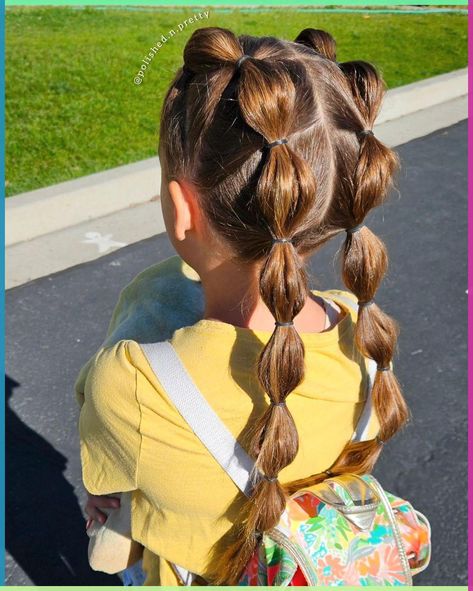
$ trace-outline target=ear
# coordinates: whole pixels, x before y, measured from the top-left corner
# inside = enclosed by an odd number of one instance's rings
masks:
[[[179,241],[185,240],[187,231],[194,229],[199,225],[200,217],[200,212],[195,191],[189,184],[183,181],[171,180],[168,186],[169,194],[172,202],[174,213],[174,230],[176,239]]]

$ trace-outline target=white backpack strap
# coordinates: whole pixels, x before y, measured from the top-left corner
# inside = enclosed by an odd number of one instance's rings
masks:
[[[170,342],[166,341],[140,345],[147,358],[150,365],[165,391],[183,417],[203,444],[239,488],[246,496],[250,496],[253,485],[251,474],[254,467],[254,462],[244,449],[240,445],[203,396],[191,378]]]
[[[194,574],[183,567],[178,565],[175,563],[169,562],[169,563],[182,584],[184,586],[191,586],[194,580],[195,576]]]
[[[375,361],[371,359],[366,359],[367,367],[367,378],[368,382],[367,387],[367,394],[365,404],[362,412],[358,420],[356,428],[351,440],[354,441],[363,441],[369,439],[368,435],[369,427],[373,413],[372,391],[375,377],[377,370],[377,365]]]
[[[363,441],[368,439],[369,426],[373,413],[372,391],[377,369],[377,364],[373,359],[365,358],[367,371],[367,389],[365,405],[359,418],[354,432],[351,441]],[[358,304],[356,303],[350,298],[340,294],[337,294],[337,298],[347,304],[354,311],[358,312]],[[332,301],[326,298],[326,300],[329,304]]]

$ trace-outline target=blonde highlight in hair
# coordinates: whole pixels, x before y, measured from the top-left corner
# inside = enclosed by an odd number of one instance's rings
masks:
[[[285,401],[304,379],[304,344],[294,325],[290,324],[303,308],[310,291],[304,259],[332,237],[363,222],[368,212],[383,202],[398,164],[396,154],[371,134],[360,133],[373,127],[386,88],[374,67],[364,62],[335,63],[336,43],[328,33],[315,29],[304,29],[293,43],[272,37],[235,36],[229,29],[209,27],[195,30],[184,48],[184,65],[177,74],[164,100],[159,141],[164,174],[169,178],[188,178],[198,190],[201,206],[217,236],[228,245],[235,259],[243,264],[258,264],[260,296],[275,318],[275,329],[258,356],[257,377],[270,403],[247,432],[248,451],[255,461],[255,471],[264,476],[257,479],[224,550],[218,555],[205,577],[213,585],[236,585],[261,536],[278,524],[289,494],[328,477],[327,471],[289,483],[281,484],[277,475],[295,460],[299,446],[296,424]],[[388,260],[385,245],[366,227],[348,234],[341,254],[343,282],[362,301],[372,300],[387,269]],[[361,307],[354,337],[359,351],[384,368],[391,363],[398,333],[396,323],[375,304]],[[378,371],[373,388],[374,407],[380,421],[380,440],[387,441],[408,419],[408,410],[393,371]],[[364,473],[372,470],[382,448],[379,439],[348,443],[328,471],[337,474],[345,472]],[[287,141],[269,149],[267,145],[284,137]],[[288,242],[274,242],[274,238],[288,238]]]

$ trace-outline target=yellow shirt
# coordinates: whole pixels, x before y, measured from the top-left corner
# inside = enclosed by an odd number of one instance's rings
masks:
[[[204,577],[212,548],[229,530],[244,499],[237,487],[205,448],[175,408],[152,371],[138,343],[130,339],[123,339],[112,345],[102,347],[87,366],[80,419],[81,455],[84,485],[90,493],[99,495],[132,491],[132,536],[146,548],[143,563],[147,576],[145,585],[179,585],[168,560]],[[300,333],[305,347],[305,379],[286,400],[298,428],[300,447],[295,461],[280,472],[279,479],[283,483],[328,469],[352,435],[365,398],[366,366],[353,344],[353,330],[357,315],[336,295],[355,297],[347,292],[313,290],[314,294],[330,297],[345,311],[345,315],[336,326],[322,333]],[[260,349],[271,333],[237,327],[220,321],[201,319],[194,324],[177,329],[172,336],[171,342],[192,379],[223,422],[240,443],[246,426],[262,413],[269,400],[260,388],[253,367]],[[368,437],[374,437],[380,427],[374,413],[368,431]]]

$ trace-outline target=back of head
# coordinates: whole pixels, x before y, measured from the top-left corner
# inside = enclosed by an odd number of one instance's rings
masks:
[[[283,485],[276,480],[279,472],[294,460],[298,450],[297,430],[288,408],[282,403],[304,378],[304,345],[292,322],[304,305],[309,291],[304,259],[333,236],[361,224],[370,210],[383,202],[398,164],[397,156],[371,133],[386,88],[374,66],[362,61],[336,63],[336,43],[327,32],[305,28],[292,43],[272,37],[235,36],[230,30],[212,27],[195,30],[184,48],[184,61],[166,95],[161,119],[160,150],[163,173],[169,179],[189,179],[198,191],[199,202],[216,237],[241,265],[255,265],[259,272],[261,297],[275,318],[275,329],[258,360],[258,378],[271,403],[253,427],[248,448],[264,478],[257,480],[231,544],[220,558],[211,582],[217,585],[236,584],[262,533],[277,525],[288,495],[300,487],[322,481],[328,473],[315,474],[303,480]],[[381,427],[378,439],[355,443],[348,442],[329,472],[369,473],[380,453],[380,442],[391,438],[408,419],[408,411],[394,373],[384,370],[392,360],[397,336],[397,326],[376,304],[360,307],[355,337],[359,351],[379,364],[372,395]],[[342,253],[342,276],[347,287],[363,302],[371,302],[388,267],[385,245],[365,226],[355,232],[348,232]]]

